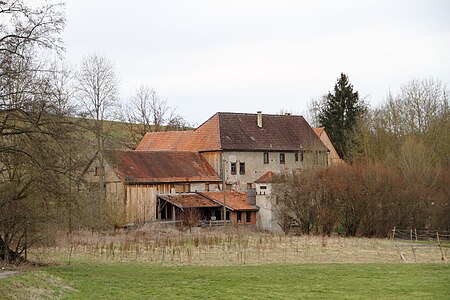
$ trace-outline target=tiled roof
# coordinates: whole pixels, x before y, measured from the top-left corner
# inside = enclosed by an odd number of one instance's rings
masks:
[[[136,150],[153,151],[215,151],[220,150],[219,136],[218,115],[216,114],[210,118],[196,129],[192,131],[179,131],[157,132],[151,132],[147,133],[137,147]]]
[[[194,131],[190,130],[191,131],[177,131],[155,132],[148,132],[143,138],[136,148],[136,150],[147,150],[170,151],[186,151],[188,148],[188,144],[191,142]]]
[[[220,127],[218,114],[217,113],[206,121],[196,129],[194,131],[194,135],[192,140],[188,148],[193,151],[214,151],[221,150],[220,140],[219,133]]]
[[[275,173],[271,172],[273,171],[269,171],[267,172],[256,180],[255,179],[255,183],[272,183],[274,181]]]
[[[143,151],[131,151],[109,150],[104,152],[104,158],[115,171],[117,175],[127,182],[132,182],[141,183],[146,182],[150,183],[165,182],[216,182],[221,180],[204,158],[198,152],[185,152]]]
[[[158,197],[171,203],[176,206],[180,208],[201,207],[221,207],[221,205],[202,196],[196,193],[188,193],[184,194],[170,194],[158,195]]]
[[[209,119],[193,131],[184,131],[153,133],[147,133],[136,149],[141,150],[156,151],[160,150],[179,151],[207,151],[230,150],[257,151],[297,151],[302,148],[306,150],[314,147],[316,150],[326,149],[323,144],[303,117],[294,115],[274,115],[262,114],[262,128],[257,127],[257,114],[236,113],[218,112]]]
[[[235,192],[226,192],[226,206],[232,210],[248,210],[257,211],[256,207],[252,206],[248,204],[248,194],[244,192]],[[201,192],[200,195],[203,195],[212,200],[222,205],[223,205],[223,200],[224,192]]]
[[[262,114],[262,128],[257,127],[257,114],[229,113],[218,113],[219,117],[220,135],[220,141],[223,150],[272,151],[297,151],[301,148],[306,149],[310,149],[313,147],[318,150],[325,150],[326,148],[303,117],[294,115],[272,115]]]

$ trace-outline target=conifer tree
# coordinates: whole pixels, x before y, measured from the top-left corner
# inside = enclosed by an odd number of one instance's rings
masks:
[[[350,144],[351,134],[360,116],[364,113],[365,109],[359,98],[358,92],[353,90],[353,85],[349,83],[348,76],[342,72],[335,85],[333,94],[330,91],[324,99],[319,111],[318,117],[320,125],[323,126],[330,137],[339,155],[344,159],[348,159],[348,148]]]

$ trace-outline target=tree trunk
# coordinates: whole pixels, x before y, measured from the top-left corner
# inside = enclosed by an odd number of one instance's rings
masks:
[[[0,259],[6,262],[12,262],[19,263],[24,261],[24,260],[20,255],[20,254],[10,249],[8,245],[5,242],[1,236],[0,239]]]

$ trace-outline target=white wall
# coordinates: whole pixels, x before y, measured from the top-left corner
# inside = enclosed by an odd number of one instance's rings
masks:
[[[305,167],[312,162],[312,158],[311,157],[312,153],[305,153],[303,162],[301,160],[301,156],[299,152],[299,160],[295,161],[295,152],[269,152],[269,163],[264,165],[264,152],[243,152],[227,151],[223,153],[226,161],[226,169],[225,178],[227,184],[232,184],[232,188],[239,191],[247,189],[247,183],[252,183],[267,172],[272,171],[275,173],[286,172]],[[326,167],[326,153],[321,153],[318,163]],[[245,174],[239,174],[239,162],[245,162]],[[236,162],[236,175],[232,175],[230,171],[231,169],[231,162]],[[280,164],[280,153],[285,153],[285,164]]]
[[[272,208],[271,189],[271,184],[261,183],[256,183],[256,204],[259,208],[259,211],[257,213],[257,227],[262,230],[264,230],[275,233],[282,232],[282,228],[278,224],[276,217]],[[262,188],[266,186],[266,189]]]

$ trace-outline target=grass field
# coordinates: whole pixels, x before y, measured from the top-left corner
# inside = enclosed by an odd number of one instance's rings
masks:
[[[161,267],[135,263],[101,263],[97,264],[75,263],[69,266],[60,266],[50,267],[37,271],[31,271],[19,276],[7,278],[0,281],[0,297],[7,299],[179,299],[203,299],[207,298],[226,299],[448,299],[450,294],[450,265],[446,264],[301,264],[279,265],[210,267],[199,266]]]
[[[450,257],[448,243],[441,249],[432,244],[414,248],[407,242],[381,239],[305,236],[272,235],[255,231],[235,230],[200,230],[192,234],[168,228],[153,229],[117,233],[104,233],[78,232],[70,239],[59,237],[56,244],[34,249],[29,254],[30,260],[50,265],[46,267],[21,270],[21,275],[0,280],[0,299],[214,299],[415,299],[450,299],[450,265],[448,260],[442,261],[442,257]]]

